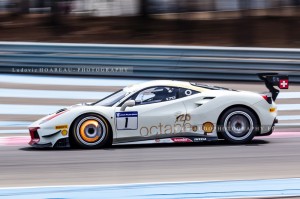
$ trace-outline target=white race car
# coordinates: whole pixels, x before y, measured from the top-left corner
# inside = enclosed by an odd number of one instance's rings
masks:
[[[36,147],[65,147],[96,148],[106,147],[112,144],[131,143],[152,143],[187,142],[198,142],[224,139],[232,143],[240,144],[250,142],[254,136],[270,135],[276,122],[277,113],[275,100],[279,92],[274,86],[278,86],[283,89],[288,88],[288,77],[275,74],[259,74],[260,78],[264,81],[270,92],[264,94],[235,90],[195,83],[168,80],[152,81],[126,87],[94,103],[81,104],[62,109],[39,120],[30,125],[29,129],[31,137],[30,145]]]

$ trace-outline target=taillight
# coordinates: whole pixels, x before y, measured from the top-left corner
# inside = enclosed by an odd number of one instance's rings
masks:
[[[267,95],[262,95],[263,98],[270,104],[272,104],[272,98]]]
[[[267,101],[268,100],[268,96],[266,95],[262,95],[263,98]]]

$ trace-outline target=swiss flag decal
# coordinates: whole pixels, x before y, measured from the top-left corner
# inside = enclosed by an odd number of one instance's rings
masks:
[[[279,88],[282,89],[288,89],[289,87],[289,80],[285,79],[283,79],[279,81]]]

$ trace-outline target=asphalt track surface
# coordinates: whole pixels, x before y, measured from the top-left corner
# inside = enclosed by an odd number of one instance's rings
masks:
[[[36,149],[31,148],[24,144],[16,146],[12,146],[0,147],[0,187],[29,186],[66,185],[139,183],[158,182],[193,181],[230,180],[270,179],[279,178],[293,178],[300,177],[300,138],[297,134],[285,136],[282,132],[279,136],[261,137],[246,145],[231,145],[221,142],[186,144],[131,145],[115,146],[107,149],[93,150],[78,150],[66,149],[62,150]]]

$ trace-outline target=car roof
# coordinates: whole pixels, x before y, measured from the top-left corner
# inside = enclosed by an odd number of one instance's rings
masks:
[[[208,90],[210,90],[209,89],[193,85],[189,82],[184,81],[168,80],[154,80],[150,81],[144,82],[138,84],[130,85],[132,86],[127,86],[125,89],[130,92],[135,92],[142,89],[155,86],[165,86],[174,87],[178,87],[195,90],[195,91],[204,92]]]

